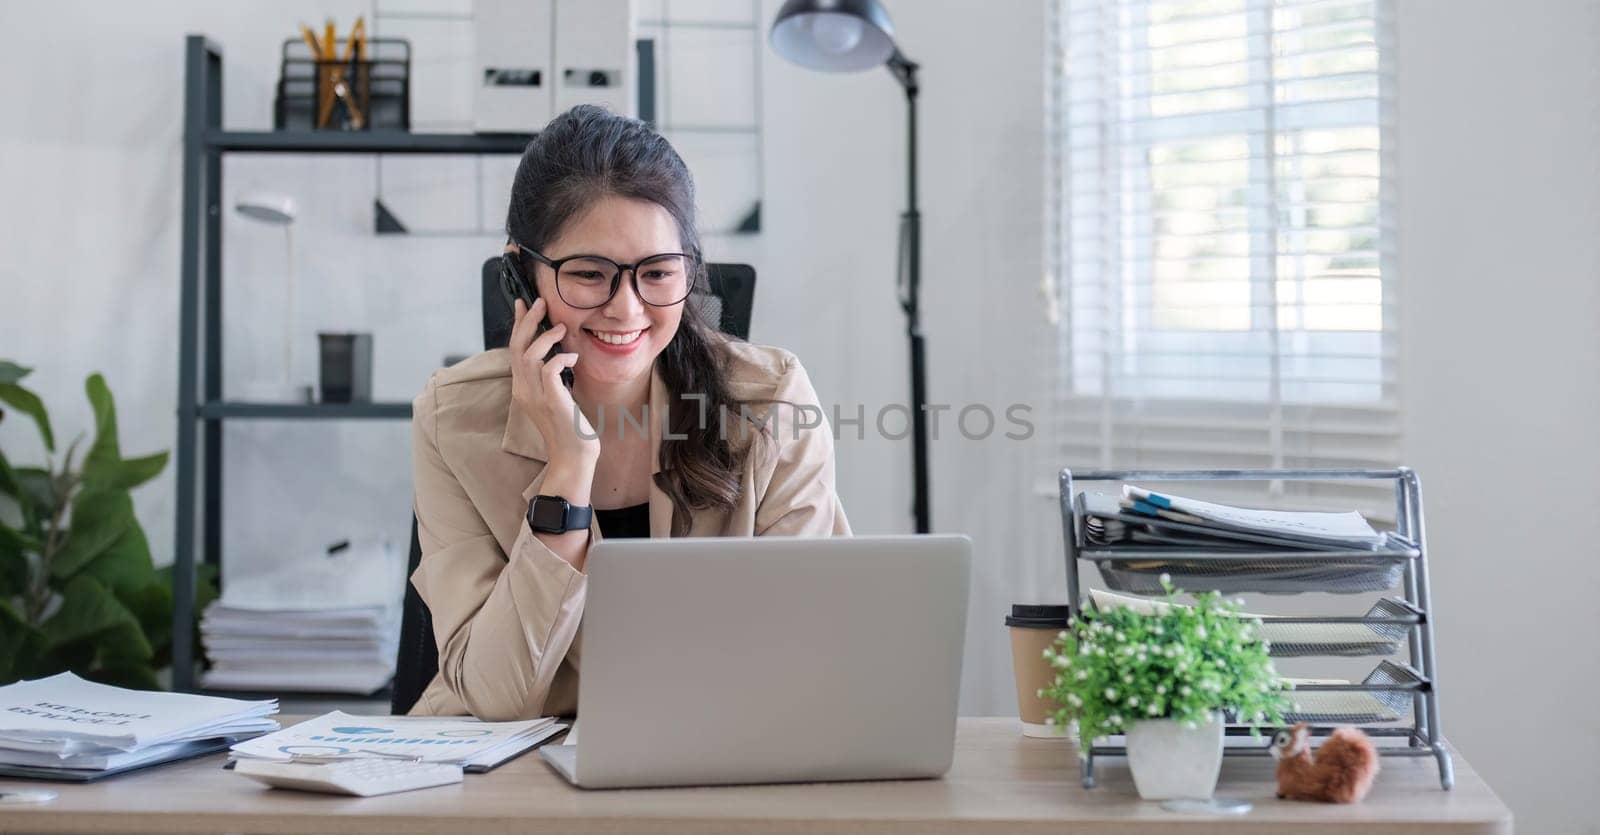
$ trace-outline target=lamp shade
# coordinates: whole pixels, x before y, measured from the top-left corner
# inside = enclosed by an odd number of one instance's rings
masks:
[[[243,216],[271,224],[286,225],[294,221],[296,214],[296,207],[292,198],[284,195],[268,193],[250,193],[241,198],[235,206],[236,211]]]
[[[862,71],[883,65],[895,53],[892,24],[886,10],[878,0],[786,0],[776,16],[770,34],[770,42],[774,50],[787,60],[811,69],[838,72]]]

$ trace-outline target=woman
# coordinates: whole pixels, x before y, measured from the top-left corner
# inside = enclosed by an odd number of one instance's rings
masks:
[[[414,714],[462,714],[497,720],[576,713],[587,549],[606,536],[849,535],[849,526],[834,489],[833,438],[805,372],[792,353],[726,338],[708,327],[687,295],[704,284],[691,175],[669,143],[640,122],[582,105],[558,117],[528,146],[514,178],[507,224],[506,267],[537,296],[530,306],[517,299],[509,348],[488,351],[434,374],[413,404],[414,505],[423,557],[411,580],[431,613],[441,669],[412,710]]]

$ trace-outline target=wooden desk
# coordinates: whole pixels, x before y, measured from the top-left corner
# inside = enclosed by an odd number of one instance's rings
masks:
[[[1403,833],[1511,833],[1512,815],[1463,758],[1456,756],[1456,788],[1442,791],[1431,759],[1391,758],[1364,805],[1341,806],[1276,801],[1269,758],[1226,760],[1218,794],[1251,798],[1256,809],[1244,818],[1176,815],[1137,799],[1124,761],[1107,759],[1096,790],[1080,788],[1074,750],[1067,742],[1022,738],[1015,719],[962,719],[953,768],[943,780],[586,792],[571,787],[532,753],[485,775],[468,775],[463,784],[372,798],[345,798],[270,789],[220,768],[226,758],[219,754],[88,785],[27,783],[59,791],[59,799],[44,806],[0,806],[0,832],[329,833],[552,833],[973,833],[1098,835],[1113,833],[1178,832],[1205,835],[1237,832],[1398,834]]]

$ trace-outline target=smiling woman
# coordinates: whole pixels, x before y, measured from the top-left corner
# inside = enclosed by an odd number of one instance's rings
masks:
[[[411,580],[431,612],[441,669],[411,712],[423,714],[471,713],[487,720],[575,713],[587,550],[604,536],[832,536],[851,532],[834,488],[833,437],[806,373],[792,353],[747,343],[714,332],[687,300],[705,284],[691,175],[669,143],[641,122],[582,105],[557,118],[529,144],[513,181],[503,275],[515,295],[515,323],[508,347],[485,352],[434,374],[412,407],[415,508],[422,559]]]

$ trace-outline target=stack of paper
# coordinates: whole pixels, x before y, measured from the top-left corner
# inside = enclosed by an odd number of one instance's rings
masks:
[[[1177,588],[1223,592],[1296,593],[1309,590],[1338,593],[1355,593],[1391,590],[1401,582],[1407,559],[1417,553],[1416,546],[1403,536],[1376,531],[1359,513],[1293,512],[1261,510],[1217,504],[1125,485],[1120,497],[1097,492],[1081,492],[1074,500],[1081,511],[1084,543],[1107,552],[1095,554],[1099,571],[1108,588],[1145,595],[1165,594],[1163,575]],[[1110,552],[1121,552],[1116,559],[1106,559]]]
[[[270,717],[279,710],[275,701],[248,701],[175,693],[138,691],[89,682],[68,672],[51,677],[0,687],[0,775],[86,781],[143,766],[206,753],[279,728],[278,722]]]
[[[232,746],[231,753],[235,759],[270,759],[275,760],[349,758],[394,758],[461,765],[468,772],[484,772],[524,752],[567,728],[551,717],[509,722],[485,722],[465,717],[356,716],[335,711],[271,734]]]
[[[204,687],[215,689],[371,694],[388,684],[394,673],[404,586],[404,564],[398,552],[386,542],[372,541],[290,563],[268,574],[228,579],[222,598],[206,609],[201,624],[203,642],[213,666],[202,676]]]
[[[1154,492],[1131,485],[1124,485],[1120,501],[1098,493],[1084,493],[1087,533],[1095,544],[1112,544],[1123,541],[1154,545],[1211,546],[1220,549],[1246,550],[1263,544],[1283,548],[1324,550],[1381,549],[1388,543],[1388,536],[1373,529],[1357,511],[1341,513],[1274,511],[1236,507]]]

